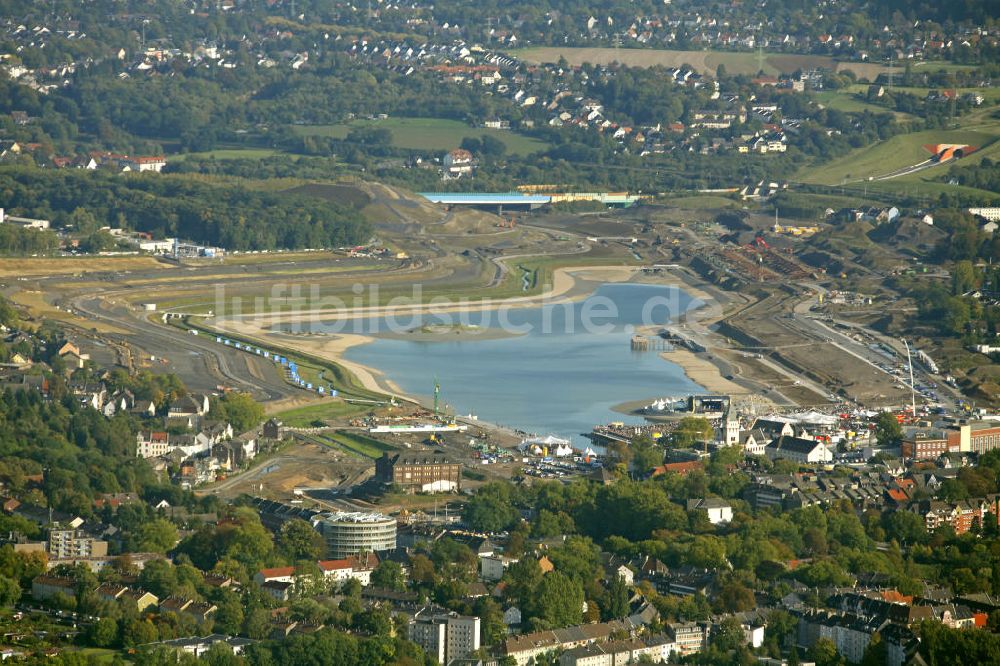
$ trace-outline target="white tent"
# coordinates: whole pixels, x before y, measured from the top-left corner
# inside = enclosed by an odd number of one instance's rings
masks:
[[[550,449],[561,446],[570,446],[570,441],[569,440],[557,437],[553,435],[549,435],[544,437],[535,437],[526,439],[522,441],[522,445],[531,445],[548,447]]]
[[[802,424],[818,426],[835,426],[840,422],[837,416],[821,413],[814,410],[801,412],[790,415],[794,422]]]

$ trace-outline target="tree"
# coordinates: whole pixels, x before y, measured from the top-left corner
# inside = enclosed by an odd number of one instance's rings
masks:
[[[323,556],[326,546],[324,539],[309,523],[300,519],[294,519],[286,522],[282,525],[278,535],[277,544],[278,548],[292,561],[309,560],[317,560]]]
[[[10,607],[19,601],[21,594],[21,588],[17,581],[10,578],[4,575],[0,575],[0,606]]]
[[[872,636],[866,648],[861,662],[861,666],[884,666],[887,662],[888,655],[886,642],[885,644],[879,632],[875,632]]]
[[[756,600],[754,596],[753,591],[741,583],[734,580],[723,585],[715,602],[721,611],[730,613],[747,611],[756,607]]]
[[[606,599],[604,603],[604,613],[605,619],[622,619],[628,616],[630,610],[629,606],[630,592],[627,584],[624,578],[619,575],[615,575],[609,584]]]
[[[511,505],[509,499],[509,489],[499,484],[491,484],[482,487],[476,495],[467,503],[463,513],[463,518],[468,525],[476,530],[487,532],[498,532],[510,526],[517,517],[516,512]],[[498,490],[498,486],[504,490]]]
[[[580,624],[583,610],[584,595],[582,585],[563,574],[556,570],[544,576],[528,606],[528,612],[535,627],[557,628]]]
[[[243,605],[238,595],[228,591],[223,591],[215,601],[218,609],[214,617],[214,627],[217,632],[235,635],[239,633],[242,627],[244,619]]]
[[[134,647],[147,644],[154,642],[158,639],[158,633],[156,627],[148,620],[141,620],[137,618],[124,620],[121,628],[122,644],[126,647]]]
[[[726,545],[724,540],[714,536],[702,535],[695,537],[688,550],[687,559],[689,564],[698,567],[714,569],[723,567],[726,563]]]
[[[92,232],[88,235],[80,242],[79,246],[82,251],[87,253],[94,254],[107,251],[113,249],[116,244],[115,239],[106,231],[101,230]]]
[[[487,134],[482,136],[480,140],[480,150],[483,156],[492,159],[498,159],[503,156],[507,148],[506,144],[500,139],[496,137]]]
[[[270,631],[270,614],[267,608],[256,608],[245,614],[243,630],[245,635],[257,640],[266,638]]]
[[[842,661],[837,652],[836,646],[829,638],[819,638],[810,650],[810,657],[815,661],[817,666],[834,666]]]
[[[88,637],[90,641],[94,646],[103,648],[108,647],[114,644],[118,637],[118,624],[114,619],[107,617],[102,617],[91,625],[88,630]]]
[[[244,432],[250,430],[263,422],[265,415],[263,407],[252,398],[249,394],[235,391],[230,391],[220,398],[211,401],[210,417],[230,423],[236,432]]]
[[[712,641],[714,648],[722,652],[726,652],[737,649],[746,643],[744,632],[739,620],[733,616],[729,616],[722,621],[713,633]]]
[[[174,566],[167,560],[155,559],[148,562],[144,567],[139,576],[139,581],[142,588],[147,590],[161,598],[171,596],[176,589],[178,583]]]
[[[507,584],[507,588],[510,596],[518,601],[523,611],[527,613],[527,607],[541,582],[543,575],[537,560],[532,557],[523,557],[508,568],[504,575],[504,580]]]
[[[139,531],[139,547],[142,551],[165,553],[173,548],[179,540],[178,532],[176,526],[166,519],[157,518],[143,524]]]
[[[663,450],[658,447],[648,438],[642,437],[635,440],[632,444],[632,449],[633,455],[632,462],[632,466],[634,470],[641,473],[645,473],[663,463]]]
[[[419,584],[432,585],[437,581],[437,573],[435,569],[434,564],[427,556],[421,553],[417,553],[411,557],[410,561],[411,569],[411,577],[412,581]]]
[[[688,416],[679,420],[676,429],[671,433],[671,440],[676,447],[683,448],[690,448],[701,442],[704,442],[712,439],[714,435],[714,429],[710,421],[703,417]]]
[[[952,269],[952,293],[956,296],[961,296],[974,289],[978,286],[978,276],[976,270],[971,260],[964,259],[956,262]]]
[[[461,139],[460,148],[474,154],[479,154],[482,150],[482,143],[478,138],[466,136]]]
[[[898,446],[902,441],[903,434],[901,425],[893,412],[883,412],[877,417],[875,425],[875,434],[877,442],[880,447],[886,447],[890,448]]]
[[[888,537],[902,543],[910,545],[925,542],[927,535],[925,521],[920,515],[909,511],[897,510],[889,514],[886,523],[886,531]]]
[[[371,584],[375,586],[401,591],[405,589],[405,576],[401,565],[396,562],[387,560],[380,562],[371,575]]]

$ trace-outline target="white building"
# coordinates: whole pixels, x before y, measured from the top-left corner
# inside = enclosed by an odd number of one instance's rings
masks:
[[[46,230],[50,228],[50,222],[47,220],[10,216],[6,215],[4,209],[0,207],[0,224],[10,224],[24,228],[28,228],[42,230]]]
[[[772,460],[782,458],[802,464],[819,464],[832,462],[833,454],[823,443],[813,440],[795,437],[782,436],[771,442],[765,449],[765,455]]]
[[[730,522],[733,517],[733,513],[731,505],[727,502],[718,498],[707,498],[703,499],[693,499],[687,501],[687,511],[705,511],[711,524],[713,525]]]
[[[313,526],[323,536],[327,546],[327,557],[340,559],[366,552],[380,552],[394,549],[396,545],[396,519],[377,513],[351,512],[333,512],[313,518]]]
[[[417,612],[409,626],[408,636],[410,640],[419,645],[429,654],[434,656],[440,664],[448,664],[454,660],[466,658],[480,647],[480,618],[475,616],[463,616],[453,612],[445,613],[430,613],[428,608]]]
[[[968,212],[991,222],[1000,222],[1000,207],[980,207],[976,208],[969,208]]]
[[[166,432],[141,432],[136,435],[137,443],[136,456],[142,458],[151,458],[166,455],[171,449],[169,441],[169,434]]]
[[[139,156],[127,158],[124,162],[123,170],[138,172],[145,172],[150,171],[158,173],[167,165],[166,158],[162,156]]]
[[[446,178],[458,178],[472,173],[474,169],[475,164],[473,156],[469,151],[462,149],[455,149],[445,155],[443,162]]]
[[[492,554],[480,556],[480,577],[486,581],[499,581],[503,577],[504,573],[509,566],[517,561],[517,559],[491,553]]]

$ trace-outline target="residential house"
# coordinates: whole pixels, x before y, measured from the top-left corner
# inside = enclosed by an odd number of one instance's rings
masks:
[[[284,602],[290,600],[294,585],[291,581],[272,580],[268,580],[261,585],[262,591],[273,599],[279,602]]]
[[[255,642],[251,639],[227,636],[220,634],[213,634],[203,637],[191,637],[171,639],[149,644],[148,647],[157,648],[161,647],[169,650],[192,655],[199,659],[206,654],[217,644],[224,644],[235,655],[240,655],[247,646]]]
[[[686,504],[687,511],[702,511],[706,512],[710,523],[714,525],[731,522],[733,515],[732,507],[727,501],[717,498],[708,498],[704,499],[696,499],[688,500]]]
[[[35,576],[32,580],[32,597],[37,601],[41,601],[51,599],[57,595],[64,595],[71,598],[76,597],[77,582],[73,579],[68,577],[44,575]]]
[[[470,175],[474,172],[475,162],[473,155],[469,151],[462,149],[455,149],[446,154],[443,161],[445,179],[452,179]]]
[[[512,657],[518,666],[528,666],[539,656],[551,653],[556,653],[596,642],[607,641],[613,633],[630,633],[630,625],[620,621],[613,621],[603,623],[579,625],[555,630],[537,632],[510,637],[504,642],[503,653],[507,656]]]
[[[185,417],[200,416],[206,414],[210,408],[209,399],[207,395],[199,395],[189,394],[179,398],[172,403],[168,410],[168,416],[173,417]]]
[[[165,455],[171,450],[170,437],[168,433],[164,431],[156,432],[152,431],[148,432],[144,432],[140,431],[136,437],[137,443],[136,456],[142,458],[152,458]]]
[[[765,449],[765,455],[772,460],[782,458],[802,464],[822,464],[832,462],[833,458],[832,452],[821,442],[814,440],[797,437],[782,436],[772,441]]]
[[[282,422],[274,418],[270,418],[263,425],[261,435],[263,439],[278,440],[282,439]]]

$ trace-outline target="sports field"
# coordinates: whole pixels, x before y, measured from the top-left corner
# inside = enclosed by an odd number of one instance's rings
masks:
[[[765,53],[760,58],[756,52],[742,52],[651,49],[569,47],[531,47],[512,51],[512,55],[530,63],[555,63],[562,57],[571,65],[619,63],[639,67],[650,67],[654,66],[675,67],[686,65],[703,74],[714,75],[719,65],[723,65],[730,74],[755,74],[762,70],[772,76],[782,73],[791,73],[799,69],[822,67],[835,71],[853,70],[860,78],[873,78],[884,69],[881,65],[869,63],[839,62],[829,56]]]
[[[357,127],[370,127],[386,129],[392,133],[392,146],[405,149],[433,151],[445,151],[458,148],[465,137],[478,138],[485,136],[491,136],[500,140],[506,145],[509,154],[525,155],[547,149],[549,144],[511,131],[471,127],[459,121],[429,118],[388,118],[383,120],[357,121],[347,124],[302,126],[295,126],[295,132],[301,135],[324,136],[344,139],[350,130]]]

